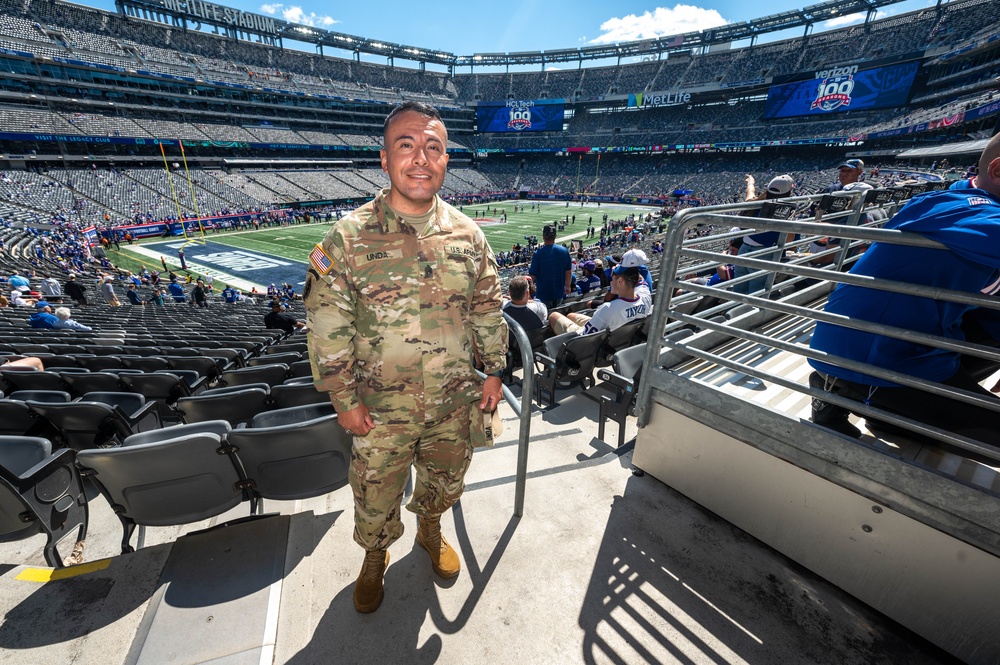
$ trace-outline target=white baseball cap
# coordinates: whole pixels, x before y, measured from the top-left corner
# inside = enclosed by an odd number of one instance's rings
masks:
[[[640,249],[633,249],[624,253],[622,257],[621,265],[627,268],[631,268],[644,266],[648,263],[648,258],[644,251]]]

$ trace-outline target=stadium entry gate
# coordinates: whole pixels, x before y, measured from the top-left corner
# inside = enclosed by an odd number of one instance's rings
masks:
[[[830,395],[808,387],[808,357],[818,357],[807,345],[816,320],[828,317],[821,307],[835,283],[857,279],[845,272],[861,244],[873,241],[942,247],[922,237],[880,227],[907,195],[875,191],[823,206],[836,224],[765,219],[769,217],[799,218],[820,196],[785,199],[793,214],[762,210],[760,219],[732,216],[761,206],[760,202],[684,210],[669,225],[651,330],[664,330],[663,339],[650,335],[637,403],[640,428],[632,461],[638,467],[966,662],[1000,663],[1000,637],[995,623],[1000,614],[1000,493],[997,449],[925,426],[922,431],[944,443],[940,448],[903,437],[890,441],[867,434],[859,441],[809,422],[811,398]],[[746,230],[714,236],[715,247],[707,247],[704,237],[685,241],[686,231],[699,224],[781,231],[778,247],[720,259],[726,239],[745,235]],[[700,286],[680,276],[712,270],[722,262],[764,271],[712,286]],[[854,407],[907,429],[921,426],[854,401]],[[934,298],[974,300],[986,307],[999,308],[984,296],[937,291]],[[733,292],[732,285],[768,275],[763,288],[748,295]],[[813,253],[796,252],[831,234],[844,239],[839,247],[811,245]],[[878,287],[920,293],[920,287],[888,281]],[[850,319],[850,326],[879,332],[877,325]],[[970,350],[971,354],[998,360],[996,352]],[[786,244],[786,232],[800,234]]]

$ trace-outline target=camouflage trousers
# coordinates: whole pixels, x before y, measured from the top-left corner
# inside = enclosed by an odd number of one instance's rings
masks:
[[[470,403],[460,406],[439,421],[398,424],[399,418],[381,418],[376,415],[376,427],[365,437],[354,437],[349,478],[355,501],[355,525],[354,540],[368,551],[386,548],[403,534],[404,529],[400,517],[401,504],[411,465],[416,468],[416,480],[413,494],[407,506],[410,511],[424,517],[440,516],[458,501],[464,489],[464,477],[472,458],[470,438]],[[386,420],[396,421],[385,425]]]

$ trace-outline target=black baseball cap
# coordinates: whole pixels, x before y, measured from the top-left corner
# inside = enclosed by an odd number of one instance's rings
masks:
[[[543,238],[556,238],[556,227],[552,225],[545,225],[543,228]]]

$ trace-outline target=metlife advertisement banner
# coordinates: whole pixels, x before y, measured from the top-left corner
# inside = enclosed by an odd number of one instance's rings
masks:
[[[826,115],[856,110],[901,106],[907,102],[913,82],[919,66],[918,61],[860,71],[856,66],[836,67],[816,73],[813,79],[773,86],[769,90],[763,118],[768,119],[789,117]]]
[[[564,99],[544,99],[542,100],[515,100],[480,102],[476,108],[477,128],[478,132],[521,132],[544,131],[562,131],[564,119]]]

